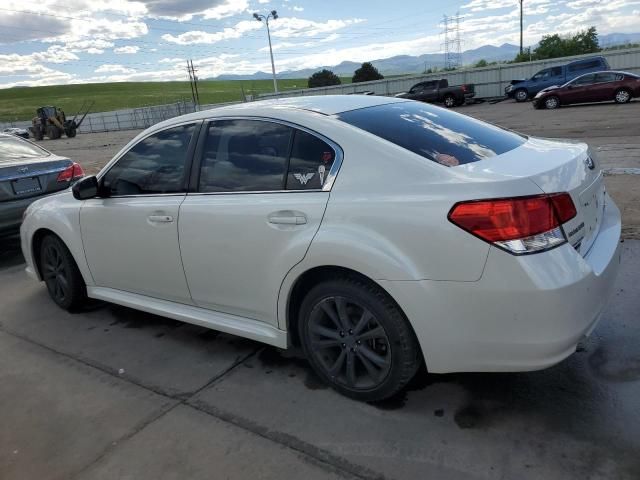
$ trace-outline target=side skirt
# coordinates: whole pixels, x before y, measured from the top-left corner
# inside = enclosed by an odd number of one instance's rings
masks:
[[[217,312],[193,306],[177,303],[137,294],[104,287],[91,287],[87,286],[87,293],[90,298],[98,299],[165,317],[217,330],[275,346],[283,349],[288,347],[287,333],[270,325],[255,320],[233,315]]]

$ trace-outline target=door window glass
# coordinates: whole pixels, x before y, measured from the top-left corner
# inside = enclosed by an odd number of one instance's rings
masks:
[[[551,76],[555,77],[557,76],[561,76],[562,74],[562,68],[560,67],[554,67],[552,68],[551,69]]]
[[[289,190],[298,190],[321,189],[328,177],[332,165],[335,159],[335,151],[327,143],[315,136],[306,132],[300,130],[296,130],[289,166],[286,188]]]
[[[574,80],[573,85],[580,86],[589,85],[594,83],[594,81],[595,75],[591,74],[587,74],[589,75],[584,75]]]
[[[194,124],[171,128],[157,133],[145,138],[138,143],[119,159],[115,165],[106,173],[102,180],[103,187],[113,195],[129,195],[175,193],[184,191],[184,174],[189,144],[194,130]]]
[[[199,192],[269,191],[283,190],[286,166],[293,129],[278,123],[254,120],[221,120],[210,124],[202,159],[199,184]]]
[[[611,72],[604,72],[602,73],[597,73],[595,77],[595,83],[597,83],[612,82],[616,80],[616,74]]]
[[[550,72],[550,70],[546,69],[539,72],[533,76],[532,80],[536,81],[544,79],[548,77]]]

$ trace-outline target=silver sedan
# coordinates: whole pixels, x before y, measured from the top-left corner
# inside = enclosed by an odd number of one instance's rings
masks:
[[[81,166],[67,158],[55,155],[43,148],[13,135],[0,133],[0,236],[18,233],[23,213],[28,206],[37,199],[49,194],[66,189],[76,180],[84,175]]]

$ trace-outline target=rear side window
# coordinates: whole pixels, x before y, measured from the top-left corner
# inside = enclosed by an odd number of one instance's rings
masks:
[[[577,79],[573,81],[573,85],[589,85],[594,83],[595,79],[595,75],[593,74],[588,74],[577,78]]]
[[[300,190],[321,189],[328,178],[330,170],[335,159],[335,151],[327,143],[315,136],[300,130],[296,130],[289,165],[286,187],[289,190]]]
[[[139,142],[120,158],[116,163],[104,176],[102,180],[103,188],[109,190],[112,195],[130,195],[175,193],[185,191],[184,178],[188,149],[194,129],[194,124],[170,128],[147,137]]]
[[[502,154],[516,148],[524,143],[526,139],[516,134],[478,120],[431,105],[410,101],[348,111],[339,115],[340,119],[430,160],[446,166],[454,166],[474,162]]]
[[[293,129],[287,126],[272,122],[253,120],[220,120],[212,123],[209,128],[200,171],[199,192],[271,191],[283,189],[287,161]]]
[[[39,147],[28,142],[12,136],[8,136],[6,137],[0,137],[0,161],[4,159],[15,159],[30,158],[45,157],[51,155],[46,150],[39,148]]]
[[[616,81],[617,77],[618,76],[614,73],[610,72],[605,72],[601,73],[597,73],[595,77],[595,83],[611,82]]]

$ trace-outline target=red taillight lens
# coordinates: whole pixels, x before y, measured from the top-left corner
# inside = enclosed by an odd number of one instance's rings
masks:
[[[461,84],[461,88],[463,92],[466,92],[467,90],[467,86],[463,84],[462,86]]]
[[[564,235],[558,227],[576,215],[576,210],[570,195],[566,193],[554,194],[460,202],[453,207],[447,216],[451,222],[472,234],[488,242],[493,243],[514,253],[527,253],[549,248],[565,241]]]
[[[76,163],[74,163],[68,167],[58,175],[57,180],[59,182],[68,182],[81,177],[84,176],[84,172],[81,166]]]

